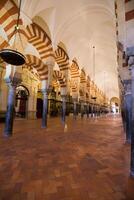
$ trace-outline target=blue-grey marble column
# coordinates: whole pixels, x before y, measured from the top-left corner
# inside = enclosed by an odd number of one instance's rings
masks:
[[[134,46],[128,53],[129,59],[128,63],[131,70],[131,74],[132,88],[132,123],[131,121],[132,125],[131,138],[131,163],[130,174],[133,178],[134,176]]]
[[[96,105],[94,105],[94,117],[96,117]]]
[[[8,137],[11,136],[12,136],[13,130],[13,126],[15,107],[14,105],[15,101],[15,97],[16,85],[12,85],[11,83],[7,85],[9,86],[8,100],[7,107],[6,118],[5,123],[4,136]]]
[[[129,143],[131,142],[131,138],[132,122],[132,101],[131,86],[131,80],[125,80],[123,81],[124,85],[124,103],[125,119],[125,124],[126,138],[126,142]]]
[[[122,121],[125,134],[126,132],[126,125],[125,112],[125,102],[124,91],[121,91],[120,97],[121,107],[121,113]]]
[[[95,105],[95,114],[94,114],[96,118],[97,116],[97,105]]]
[[[94,115],[94,106],[95,105],[91,104],[91,117],[95,116]]]
[[[77,102],[74,98],[73,107],[74,107],[73,111],[74,119],[76,119],[77,115]]]
[[[4,67],[2,66],[0,66],[0,110],[1,108],[1,102],[2,104],[1,100],[1,96],[2,88],[1,89],[2,85],[2,79],[3,71]]]
[[[47,126],[47,120],[48,106],[48,91],[49,90],[46,89],[42,90],[43,96],[43,107],[42,120],[42,128],[46,128]]]
[[[85,117],[84,116],[84,103],[85,102],[81,101],[81,118]]]
[[[62,117],[61,115],[62,119],[61,117],[63,123],[65,123],[66,117],[66,95],[62,95],[61,98],[62,96]]]
[[[89,118],[89,103],[87,101],[87,106],[86,110],[87,114],[87,118]]]
[[[100,118],[100,105],[98,105],[98,115]]]

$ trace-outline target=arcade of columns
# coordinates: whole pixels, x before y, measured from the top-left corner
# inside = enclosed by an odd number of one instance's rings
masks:
[[[4,134],[6,136],[12,135],[14,112],[16,110],[15,103],[16,91],[19,86],[23,86],[27,88],[29,92],[27,107],[27,118],[32,119],[36,119],[36,109],[37,99],[39,94],[43,101],[42,120],[42,126],[43,128],[47,127],[47,116],[49,113],[49,104],[48,99],[50,98],[52,90],[56,92],[56,99],[62,102],[62,119],[63,123],[65,122],[66,110],[68,99],[71,98],[73,106],[74,117],[75,119],[79,111],[82,118],[85,112],[88,118],[90,112],[92,116],[95,115],[100,114],[100,112],[106,112],[108,108],[108,99],[104,93],[98,88],[94,81],[90,79],[89,75],[86,74],[84,68],[80,69],[79,65],[75,57],[71,62],[64,44],[60,42],[55,51],[54,51],[50,37],[47,34],[38,24],[34,23],[30,24],[25,27],[23,26],[23,22],[21,19],[19,22],[19,30],[18,30],[21,35],[23,44],[23,49],[18,38],[18,41],[16,45],[20,52],[24,53],[26,58],[26,64],[20,67],[12,66],[5,63],[1,60],[0,67],[0,111],[1,117],[6,111],[6,122]],[[18,9],[12,0],[4,0],[0,2],[0,49],[7,48],[11,48],[14,38],[14,30]],[[27,44],[32,45],[36,50],[39,56],[32,55],[32,53],[26,49]],[[57,70],[54,69],[55,63],[57,63],[59,69]]]
[[[36,119],[36,108],[37,98],[40,96],[43,100],[42,127],[47,127],[47,117],[49,113],[49,100],[53,90],[56,94],[56,100],[62,101],[62,122],[65,123],[65,119],[68,99],[71,97],[74,117],[76,119],[78,112],[79,112],[83,118],[85,112],[89,118],[89,112],[92,116],[108,110],[108,99],[104,93],[99,89],[95,83],[85,71],[84,68],[81,69],[76,58],[71,61],[69,58],[65,45],[61,41],[54,51],[51,39],[44,30],[35,22],[24,27],[21,19],[19,25],[19,31],[22,37],[24,48],[23,50],[26,57],[26,65],[19,67],[11,66],[7,65],[1,61],[0,66],[0,115],[4,114],[7,111],[5,134],[7,136],[12,135],[12,129],[16,90],[18,86],[25,86],[29,92],[27,107],[27,118],[32,119]],[[131,175],[134,176],[134,96],[134,42],[133,38],[134,32],[134,0],[125,0],[125,8],[124,5],[124,1],[120,0],[116,0],[115,3],[116,28],[117,42],[117,49],[118,71],[120,93],[121,111],[123,121],[124,129],[126,133],[126,142],[131,143]],[[17,14],[18,9],[12,0],[4,0],[0,2],[0,48],[10,48],[14,32],[14,27],[16,22],[15,18]],[[27,44],[33,45],[37,52],[37,56],[33,55],[31,50],[25,48]],[[58,70],[55,70],[55,62],[58,66]],[[125,12],[125,15],[121,14]]]

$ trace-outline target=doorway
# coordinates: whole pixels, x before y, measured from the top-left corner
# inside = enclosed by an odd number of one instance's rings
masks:
[[[28,110],[27,109],[29,93],[28,89],[24,86],[22,85],[21,85],[17,87],[16,90],[16,95],[15,110],[15,116],[18,117],[22,118],[26,118],[27,112]]]
[[[42,118],[43,106],[43,100],[41,98],[37,98],[37,104],[36,109],[37,107],[36,111],[37,109],[36,116],[38,118]]]

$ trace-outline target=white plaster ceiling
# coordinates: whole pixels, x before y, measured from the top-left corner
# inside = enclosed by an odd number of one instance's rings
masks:
[[[65,44],[70,60],[71,60],[75,57],[77,58],[80,68],[84,67],[85,71],[93,79],[93,46],[95,46],[95,81],[99,88],[105,91],[109,97],[118,96],[117,64],[116,36],[115,24],[114,7],[114,0],[22,0],[21,16],[22,16],[24,20],[26,26],[32,20],[34,20],[40,24],[43,28],[43,20],[46,31],[52,39],[53,46],[55,49],[59,42],[63,42]]]

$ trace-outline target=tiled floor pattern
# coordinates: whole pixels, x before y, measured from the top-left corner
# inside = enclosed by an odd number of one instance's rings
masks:
[[[4,125],[0,124],[0,196],[0,200],[134,200],[134,180],[129,177],[129,168],[130,146],[125,144],[124,143],[124,135],[120,117],[102,117],[96,120],[90,119],[78,119],[75,121],[72,117],[68,117],[66,126],[62,125],[59,118],[53,118],[48,120],[48,128],[44,129],[40,128],[41,120],[16,120],[14,124],[14,136],[6,140],[2,135]]]

